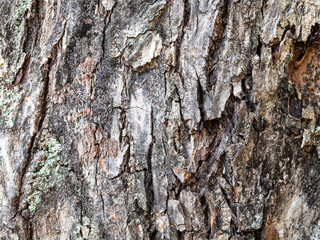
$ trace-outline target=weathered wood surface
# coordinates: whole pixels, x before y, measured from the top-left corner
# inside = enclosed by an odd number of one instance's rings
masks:
[[[230,239],[234,240],[249,239],[320,239],[319,193],[320,149],[320,53],[319,41],[320,0],[57,0],[1,0],[0,5],[0,207],[0,239]]]

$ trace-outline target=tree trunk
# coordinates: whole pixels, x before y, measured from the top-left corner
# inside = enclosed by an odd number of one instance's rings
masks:
[[[271,240],[290,239],[320,239],[319,186],[320,156],[320,51],[319,42],[320,0],[79,0],[1,0],[0,5],[0,79],[0,239],[215,239],[224,240],[267,239]]]

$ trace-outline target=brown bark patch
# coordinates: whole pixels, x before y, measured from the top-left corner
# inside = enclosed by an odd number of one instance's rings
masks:
[[[295,44],[294,49],[293,56],[290,63],[289,68],[289,74],[288,74],[290,82],[294,89],[294,93],[290,98],[289,103],[290,111],[291,115],[295,116],[300,117],[302,108],[308,105],[317,106],[320,98],[317,94],[320,90],[320,43],[319,39],[320,35],[320,29],[318,25],[312,29],[312,33],[309,37],[307,42],[303,43],[300,42]],[[294,96],[296,92],[297,96]]]
[[[46,232],[49,235],[53,234],[51,233],[56,233],[59,231],[60,225],[59,221],[60,215],[56,210],[52,208],[45,217],[44,222],[45,220],[45,224],[42,225],[44,227],[44,231],[42,232]],[[42,224],[38,224],[40,225]]]
[[[82,63],[78,66],[77,70],[80,71],[81,75],[83,81],[86,82],[92,79],[93,79],[94,75],[94,71],[96,66],[96,62],[93,58],[89,57],[87,57],[83,63]]]
[[[294,86],[298,94],[299,98],[308,97],[307,92],[314,93],[319,90],[320,63],[320,51],[319,45],[316,47],[312,47],[308,49],[302,59],[296,62],[293,66],[290,73],[292,86]]]
[[[96,78],[95,71],[97,63],[93,58],[89,57],[87,57],[83,63],[82,63],[78,66],[77,70],[80,74],[81,78],[80,84],[85,86],[87,94],[88,94],[93,101],[94,98],[93,90],[94,86],[94,82]]]
[[[102,157],[106,157],[104,156],[115,158],[118,156],[118,142],[109,138],[107,134],[102,128],[103,127],[100,127],[96,130],[95,135],[95,136],[97,143],[100,146],[101,152]]]
[[[262,232],[261,239],[264,240],[279,240],[279,236],[277,231],[274,226],[273,222],[272,222],[268,220],[265,226],[265,227]]]
[[[75,109],[70,111],[68,114],[67,118],[70,122],[74,123],[78,122],[78,119],[82,117],[87,117],[91,115],[92,115],[92,109],[87,106],[83,107],[85,108],[75,110]]]
[[[103,128],[92,123],[88,123],[81,131],[81,138],[78,145],[78,151],[81,158],[87,161],[91,161],[96,158],[100,159],[99,164],[102,168],[106,168],[105,167],[102,160],[106,157],[110,157],[115,158],[118,156],[118,142],[109,138],[107,133],[103,129]]]

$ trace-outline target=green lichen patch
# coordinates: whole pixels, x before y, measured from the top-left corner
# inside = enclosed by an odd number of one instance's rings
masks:
[[[32,179],[31,184],[32,193],[28,196],[27,201],[29,205],[29,210],[31,214],[34,214],[42,200],[43,197],[47,194],[53,189],[61,184],[63,177],[60,167],[61,161],[60,155],[62,150],[61,144],[54,138],[48,134],[44,133],[42,141],[40,143],[40,148],[42,152],[42,158],[31,171],[27,173],[27,177]]]
[[[28,207],[30,212],[33,213],[34,213],[41,202],[42,200],[42,195],[43,195],[40,191],[36,191],[32,193],[28,198],[29,207]]]
[[[1,125],[5,127],[6,128],[11,128],[13,127],[15,118],[16,118],[18,105],[19,105],[21,100],[22,92],[17,86],[10,88],[4,85],[0,85],[0,119]]]
[[[98,240],[100,239],[99,235],[99,231],[95,224],[91,223],[90,219],[89,218],[85,216],[82,220],[82,224],[80,223],[75,224],[75,225],[73,228],[73,235],[75,240]]]
[[[3,78],[5,75],[7,71],[7,63],[3,57],[2,57],[0,53],[0,78]]]
[[[17,30],[22,27],[21,26],[26,12],[31,9],[32,3],[31,1],[27,0],[18,0],[16,5],[14,14],[11,19],[12,24],[15,30]]]
[[[31,0],[18,0],[14,9],[14,13],[10,20],[11,23],[12,35],[11,39],[13,48],[10,54],[13,59],[18,63],[16,64],[12,64],[15,66],[19,65],[23,59],[24,57],[22,51],[23,53],[23,48],[22,46],[24,41],[26,29],[26,18],[27,20],[26,14],[27,12],[31,12],[32,2]],[[12,69],[11,73],[15,74],[16,69]]]
[[[315,129],[315,134],[316,136],[320,136],[320,126],[317,126]]]

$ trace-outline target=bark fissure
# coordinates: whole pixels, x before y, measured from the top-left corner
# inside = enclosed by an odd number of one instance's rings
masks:
[[[176,72],[180,75],[182,82],[183,86],[184,84],[184,80],[182,76],[181,75],[180,62],[181,48],[182,42],[184,38],[187,26],[188,26],[190,15],[190,11],[191,11],[190,7],[189,0],[183,0],[184,8],[183,16],[183,20],[180,34],[176,42]]]
[[[18,85],[24,81],[26,79],[30,65],[31,60],[34,49],[36,46],[39,35],[39,34],[41,27],[41,23],[38,10],[39,8],[39,0],[35,0],[35,17],[32,19],[37,19],[38,21],[37,23],[38,25],[35,38],[30,40],[34,43],[33,44],[31,51],[31,55],[27,56],[24,62],[15,79],[13,84]],[[19,211],[21,215],[21,210],[19,210],[20,204],[21,199],[23,194],[22,190],[24,178],[27,171],[27,169],[31,161],[32,155],[32,151],[34,147],[37,133],[33,133],[35,134],[31,136],[29,145],[28,146],[27,154],[26,159],[23,164],[20,178],[18,194],[16,206],[16,213],[13,218],[15,218]],[[28,36],[27,34],[26,38],[29,42]],[[26,30],[29,31],[29,25]],[[26,40],[24,44],[25,46],[26,44]]]
[[[63,36],[64,36],[65,28],[64,29],[61,37],[58,41],[52,48],[51,56],[47,61],[45,69],[42,73],[43,85],[42,92],[40,96],[40,109],[38,113],[37,120],[37,125],[36,130],[31,137],[30,143],[27,152],[26,160],[24,161],[24,165],[22,168],[19,189],[19,194],[17,200],[16,208],[20,215],[23,209],[19,209],[20,207],[20,202],[24,193],[22,192],[23,188],[25,176],[27,172],[28,168],[31,163],[33,156],[33,152],[36,145],[40,137],[43,127],[44,120],[46,115],[47,107],[48,103],[47,100],[49,93],[49,75],[53,62],[56,58],[57,54],[57,49]],[[29,218],[26,219],[27,222],[29,237],[30,235],[32,240],[33,231],[32,223]]]
[[[209,85],[210,89],[216,83],[216,79],[214,78],[213,74],[215,71],[216,65],[219,61],[219,56],[218,54],[221,49],[225,32],[225,29],[227,25],[229,17],[229,0],[224,0],[222,6],[222,10],[219,11],[219,16],[216,21],[219,23],[216,25],[211,37],[210,38],[210,45],[208,57],[206,60],[206,75],[209,81],[208,85]],[[213,39],[213,35],[215,35],[214,37]]]

